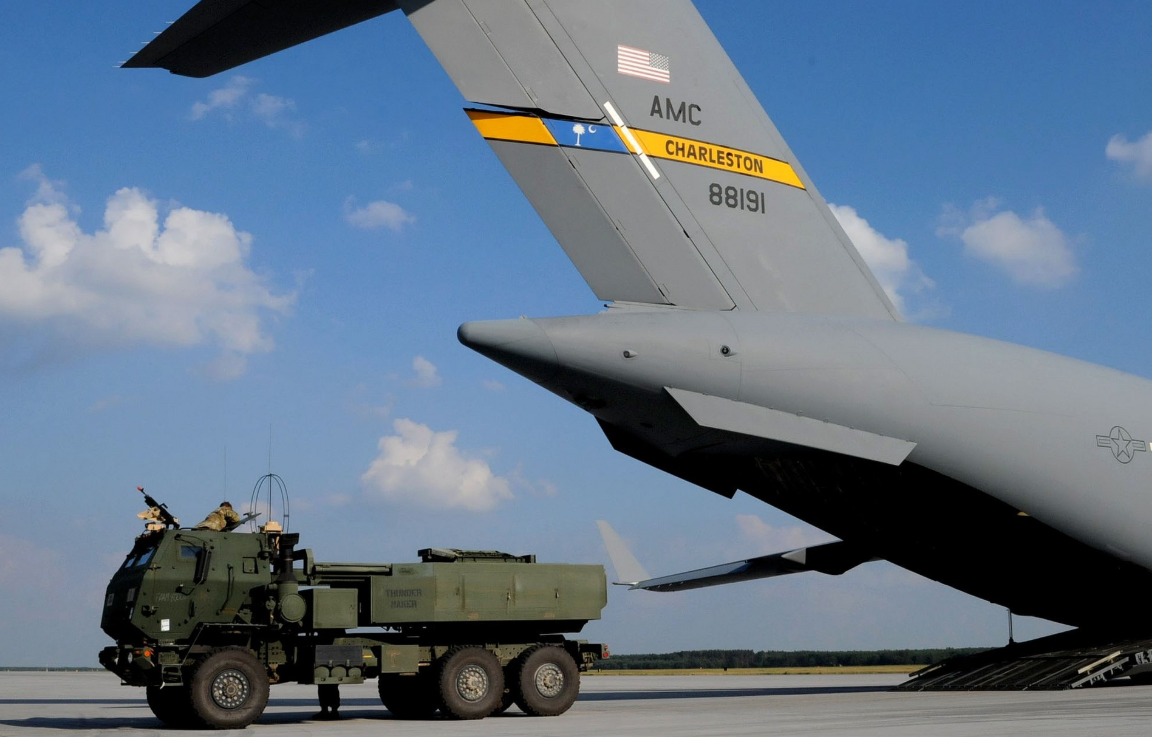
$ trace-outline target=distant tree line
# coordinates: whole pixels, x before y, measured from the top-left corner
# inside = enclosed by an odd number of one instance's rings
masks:
[[[697,650],[655,654],[640,654],[612,655],[608,660],[600,661],[597,666],[603,670],[698,669],[741,668],[770,668],[903,665],[926,666],[954,657],[984,652],[988,648],[938,648],[934,649],[911,649],[859,651],[809,651]]]

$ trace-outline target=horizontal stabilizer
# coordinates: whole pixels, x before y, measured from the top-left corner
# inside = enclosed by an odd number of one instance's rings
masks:
[[[625,543],[608,522],[598,519],[597,524],[615,570],[618,581],[613,583],[633,586],[639,582],[650,578],[650,576],[627,547]]]
[[[665,389],[687,413],[701,426],[872,460],[892,465],[900,465],[915,447],[916,443],[869,432],[751,404],[675,388]]]
[[[700,588],[816,570],[829,575],[839,575],[863,563],[878,559],[851,543],[839,541],[689,571],[651,579],[645,570],[608,522],[599,519],[597,524],[618,578],[613,584],[637,589],[667,592]]]
[[[701,588],[738,582],[779,576],[808,571],[816,571],[830,575],[839,575],[863,563],[877,559],[850,543],[838,541],[782,553],[758,557],[641,581],[631,585],[630,589],[636,589],[669,592]]]
[[[397,9],[396,3],[391,0],[279,0],[270,3],[257,0],[202,0],[122,66],[129,68],[159,67],[178,75],[200,78],[207,77]]]

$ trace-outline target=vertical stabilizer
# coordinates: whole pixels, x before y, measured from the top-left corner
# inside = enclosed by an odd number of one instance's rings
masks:
[[[741,309],[897,318],[896,311],[702,18],[688,0],[507,0],[401,0],[400,5],[469,102],[497,108],[468,113],[594,291],[601,299],[672,305],[696,309]]]
[[[598,520],[597,524],[617,577],[616,583],[623,585],[632,585],[647,580],[651,577],[628,548],[623,540],[607,521]]]
[[[895,309],[690,0],[276,0],[203,0],[134,56],[125,66],[159,66],[189,76],[206,76],[400,7],[467,100],[485,108],[468,113],[599,299],[708,310],[757,309],[899,320]]]

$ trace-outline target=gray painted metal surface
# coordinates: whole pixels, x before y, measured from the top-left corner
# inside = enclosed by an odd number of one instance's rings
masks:
[[[693,570],[681,573],[651,578],[609,523],[601,520],[597,524],[619,580],[613,585],[626,585],[633,589],[669,592],[701,588],[743,581],[774,577],[807,571],[817,571],[831,575],[839,575],[869,560],[870,556],[852,543],[835,542]]]
[[[556,147],[492,140],[491,146],[504,165],[520,184],[527,197],[599,299],[610,301],[632,299],[643,302],[662,303],[666,301],[648,272],[605,212],[603,206],[580,178],[574,175],[568,158]]]
[[[740,401],[669,387],[665,387],[681,407],[685,409],[695,422],[704,427],[863,458],[893,465],[900,465],[914,448],[916,443],[843,426],[826,420],[819,420]]]
[[[579,404],[663,456],[683,461],[699,454],[746,456],[761,460],[814,452],[868,456],[844,444],[845,429],[895,440],[894,447],[912,448],[905,462],[934,471],[1007,504],[1010,508],[1106,554],[1107,559],[1130,561],[1145,571],[1152,565],[1152,541],[1145,533],[1150,511],[1146,490],[1152,478],[1152,459],[1143,447],[1145,420],[1152,412],[1152,382],[1098,366],[1015,345],[902,323],[742,312],[723,313],[614,309],[596,316],[467,324],[460,331],[462,342],[498,361],[506,363],[518,344],[507,339],[513,330],[546,336],[552,350],[532,358],[518,352],[512,361],[536,360],[533,373],[551,377],[540,385]],[[746,406],[762,408],[761,418],[778,418],[785,414],[808,419],[803,437],[751,427],[728,410]],[[1040,616],[1067,622],[1066,614],[1029,601],[1012,602]],[[711,416],[690,402],[686,405],[664,393],[667,386],[677,398],[690,397],[719,407]],[[923,488],[924,519],[931,519],[935,490]],[[784,444],[748,445],[749,436],[759,435]],[[499,346],[485,339],[489,329],[503,331]],[[1006,568],[980,571],[989,578],[1004,575]],[[972,545],[981,545],[981,529],[972,529]],[[1098,615],[1106,620],[1123,616],[1103,609]],[[702,425],[721,430],[721,436],[702,432]],[[827,526],[819,516],[807,517],[814,525]],[[1115,427],[1130,428],[1127,442]],[[864,541],[883,547],[883,538]]]
[[[539,20],[536,11],[525,2],[492,2],[488,0],[402,0],[401,5],[411,21],[466,99],[475,102],[511,108],[539,109],[577,118],[598,119],[603,117],[599,107]]]

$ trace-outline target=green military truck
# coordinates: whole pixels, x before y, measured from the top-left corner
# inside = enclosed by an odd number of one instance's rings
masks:
[[[606,603],[606,578],[602,565],[537,564],[535,556],[432,548],[419,551],[420,562],[386,564],[316,562],[310,549],[297,549],[300,534],[280,532],[271,524],[256,532],[181,528],[165,507],[146,497],[159,517],[136,542],[108,585],[100,627],[118,643],[100,651],[100,663],[128,685],[145,687],[150,708],[161,721],[174,727],[243,728],[259,717],[267,704],[270,683],[355,684],[376,677],[382,703],[397,719],[431,718],[437,711],[450,718],[475,719],[502,712],[514,703],[529,715],[548,716],[564,713],[578,696],[580,673],[608,653],[603,645],[564,638],[599,616]]]

